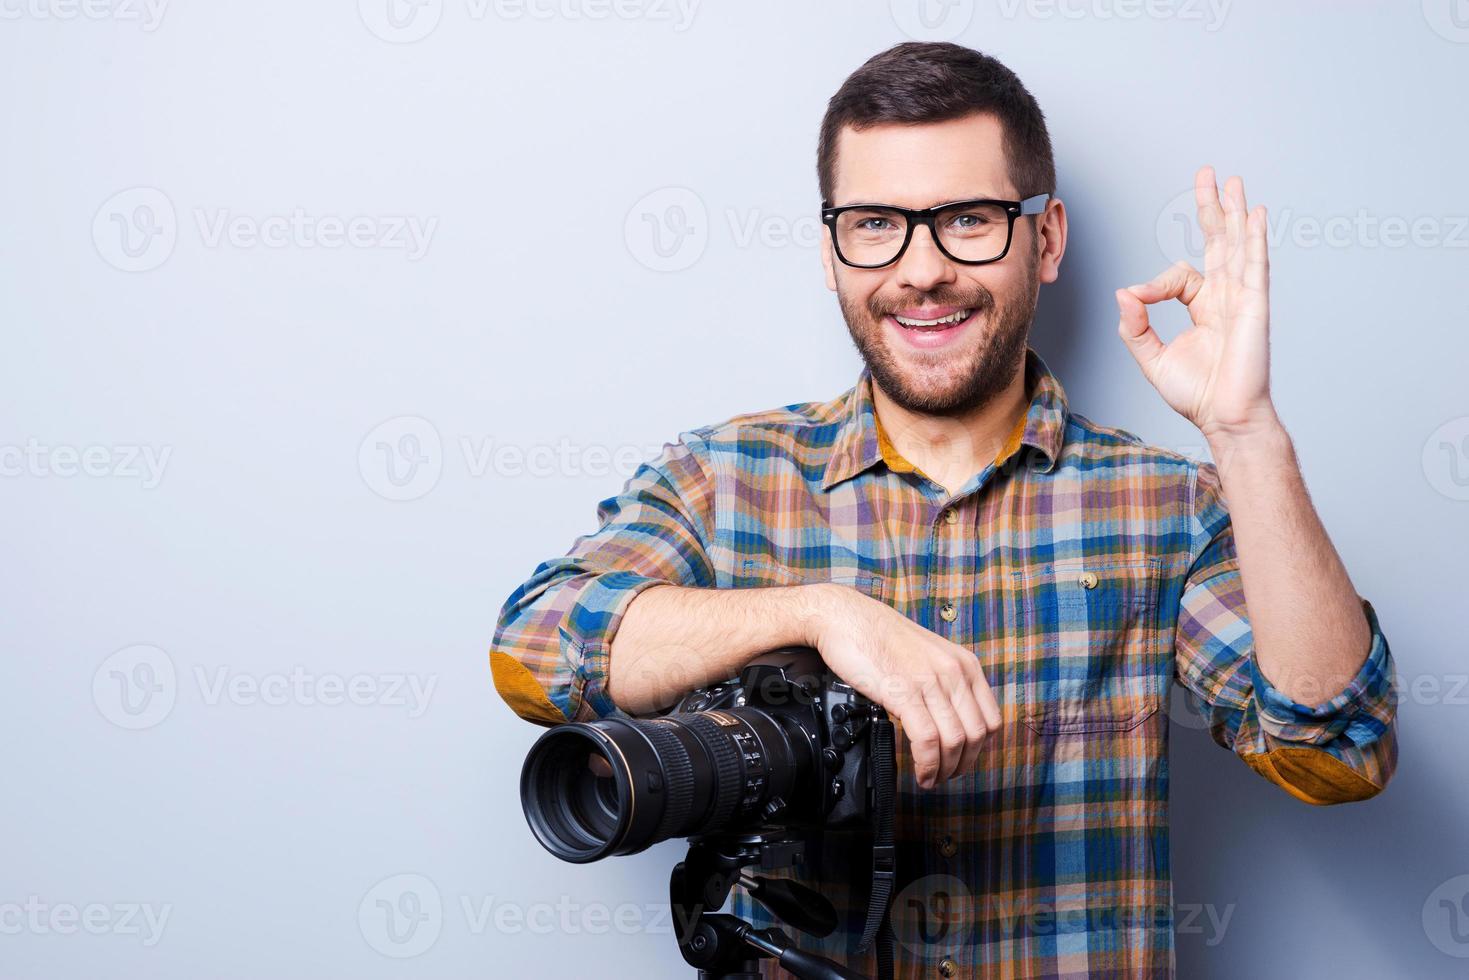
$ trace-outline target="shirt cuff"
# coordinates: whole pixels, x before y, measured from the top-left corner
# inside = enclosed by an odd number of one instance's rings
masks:
[[[581,592],[564,620],[561,630],[573,671],[569,700],[569,713],[572,720],[580,721],[598,719],[610,716],[633,717],[617,707],[606,692],[612,642],[627,607],[639,593],[654,585],[671,584],[664,580],[620,570],[598,574]]]
[[[1366,658],[1357,673],[1341,692],[1314,707],[1301,704],[1274,687],[1261,672],[1253,649],[1249,658],[1249,668],[1258,707],[1260,727],[1266,734],[1283,741],[1319,745],[1332,741],[1348,729],[1362,706],[1390,696],[1391,686],[1389,650],[1374,610],[1369,601],[1359,596],[1371,633],[1371,645]]]

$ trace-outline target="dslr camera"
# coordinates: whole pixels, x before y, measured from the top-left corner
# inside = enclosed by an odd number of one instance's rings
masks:
[[[757,657],[732,679],[687,693],[670,712],[654,718],[615,717],[552,726],[534,743],[521,769],[522,810],[536,839],[557,858],[577,864],[637,852],[676,836],[690,839],[690,856],[675,868],[670,890],[684,958],[707,978],[758,977],[752,957],[773,956],[799,977],[855,977],[830,961],[796,950],[778,929],[757,930],[737,917],[717,914],[736,880],[778,918],[820,937],[831,933],[838,922],[829,901],[794,880],[742,875],[741,868],[753,865],[765,870],[801,864],[810,834],[843,833],[872,858],[873,886],[860,953],[882,925],[885,941],[890,935],[885,921],[893,874],[892,819],[894,792],[893,729],[885,710],[830,672],[812,647],[787,647]]]

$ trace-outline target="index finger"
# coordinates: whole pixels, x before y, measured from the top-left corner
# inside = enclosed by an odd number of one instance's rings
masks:
[[[1205,237],[1204,273],[1206,277],[1223,276],[1227,260],[1226,225],[1223,208],[1219,197],[1214,167],[1206,165],[1197,172],[1195,180],[1195,196],[1199,223]]]

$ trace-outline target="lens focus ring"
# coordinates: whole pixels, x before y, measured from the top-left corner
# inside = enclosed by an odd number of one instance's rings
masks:
[[[740,752],[729,730],[713,721],[706,714],[690,714],[679,719],[695,734],[711,755],[716,777],[714,781],[716,796],[708,819],[701,824],[704,829],[715,830],[722,828],[730,819],[744,794],[745,782]]]
[[[663,767],[664,809],[654,839],[661,840],[674,836],[687,821],[692,807],[694,779],[693,766],[682,740],[663,723],[644,722],[638,725],[648,736]],[[634,787],[634,795],[644,788]]]

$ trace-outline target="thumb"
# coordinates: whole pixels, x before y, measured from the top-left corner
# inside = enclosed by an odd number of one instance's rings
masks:
[[[1146,305],[1128,289],[1117,289],[1115,295],[1120,313],[1118,333],[1150,382],[1152,378],[1152,366],[1165,347],[1149,322]]]

